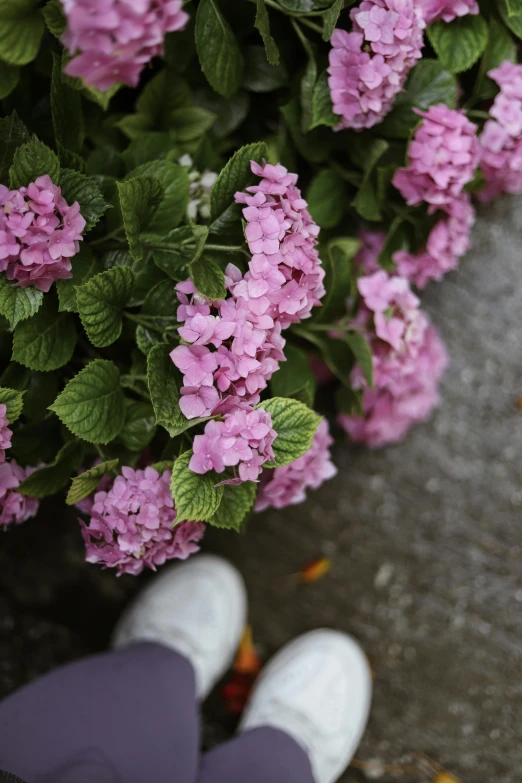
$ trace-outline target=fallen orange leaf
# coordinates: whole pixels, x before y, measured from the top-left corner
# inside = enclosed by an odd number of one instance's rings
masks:
[[[252,674],[256,675],[260,670],[261,666],[260,660],[254,645],[253,641],[252,628],[248,624],[244,629],[240,645],[234,664],[234,671],[243,674]]]
[[[458,779],[446,772],[439,772],[435,777],[433,783],[461,783]]]
[[[301,581],[306,584],[311,584],[316,582],[323,578],[330,570],[332,566],[332,558],[324,557],[319,559],[318,559],[311,562],[302,568],[299,572],[299,576]]]

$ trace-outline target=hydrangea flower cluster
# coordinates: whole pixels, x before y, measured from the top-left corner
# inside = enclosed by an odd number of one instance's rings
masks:
[[[11,443],[12,431],[8,428],[9,422],[6,415],[7,409],[5,404],[0,404],[0,464],[5,463],[5,449],[11,447]]]
[[[492,70],[487,74],[499,85],[500,90],[490,110],[491,119],[486,122],[480,140],[480,148],[481,156],[480,163],[486,182],[485,188],[477,195],[481,201],[489,201],[505,193],[522,193],[522,65],[505,61],[497,68]]]
[[[280,509],[290,505],[298,504],[306,500],[306,489],[316,489],[325,481],[337,475],[337,470],[331,459],[330,447],[333,442],[326,419],[322,419],[314,437],[311,448],[301,457],[289,464],[272,470],[264,469],[261,479],[261,485],[256,499],[255,510],[262,511],[270,507]]]
[[[31,467],[21,468],[13,458],[9,461],[0,464],[0,528],[7,529],[9,525],[20,524],[35,516],[39,507],[39,498],[27,497],[16,491],[21,482],[36,469]]]
[[[221,473],[228,467],[238,467],[239,481],[256,481],[265,462],[275,459],[272,446],[277,434],[272,427],[272,415],[262,409],[254,410],[246,406],[224,416],[223,421],[211,421],[207,423],[204,434],[195,436],[193,444],[193,455],[188,466],[194,473],[203,474],[211,470]],[[235,479],[230,480],[235,483]]]
[[[396,171],[392,181],[410,206],[416,206],[424,202],[429,203],[431,213],[438,208],[450,205],[462,192],[465,186],[472,181],[479,162],[480,153],[476,125],[469,121],[462,110],[453,110],[442,104],[430,107],[426,112],[415,110],[424,120],[417,129],[408,149],[409,162],[407,168],[400,168]]]
[[[86,222],[80,213],[78,201],[69,206],[61,194],[61,189],[53,183],[48,175],[40,177],[28,186],[12,190],[0,184],[0,271],[5,272],[8,280],[15,280],[20,287],[33,286],[47,293],[54,280],[71,278],[71,258],[79,251],[79,245]]]
[[[329,55],[328,80],[334,111],[343,118],[335,130],[369,128],[380,122],[390,110],[397,94],[402,90],[409,71],[421,56],[425,23],[415,0],[363,0],[359,7],[351,10],[350,15],[353,25],[353,31],[349,33],[341,29],[335,29],[331,39],[332,48]]]
[[[438,221],[429,234],[425,249],[415,254],[402,250],[394,253],[393,258],[399,274],[407,279],[420,289],[424,288],[430,280],[440,280],[448,272],[455,269],[458,265],[459,259],[471,248],[470,233],[476,219],[476,214],[468,194],[463,194],[444,210],[444,216]]]
[[[165,35],[169,32],[183,30],[189,18],[188,14],[182,10],[183,0],[62,0],[62,5],[67,18],[67,27],[63,37],[63,42],[73,57],[64,70],[70,76],[83,78],[91,87],[104,91],[119,83],[136,86],[144,66],[153,58],[163,53]]]
[[[190,198],[187,208],[187,217],[192,220],[196,221],[199,217],[203,219],[210,219],[210,197],[213,186],[218,176],[216,172],[208,170],[200,172],[194,167],[192,159],[190,155],[186,154],[179,159],[178,163],[188,169]]]
[[[173,558],[183,559],[200,550],[197,544],[203,536],[205,528],[203,523],[192,521],[177,522],[177,516],[170,490],[171,472],[167,470],[160,474],[150,466],[142,471],[123,466],[122,472],[107,490],[96,490],[90,512],[90,520],[88,524],[81,520],[82,534],[86,548],[86,561],[117,569],[118,576],[126,573],[138,576],[145,566],[155,571],[157,566]]]
[[[179,346],[171,352],[172,361],[184,373],[184,385],[181,390],[180,407],[187,419],[210,415],[227,395],[253,405],[260,401],[260,394],[284,357],[282,330],[310,315],[313,306],[318,305],[324,293],[324,273],[316,247],[319,228],[309,214],[306,203],[296,185],[297,175],[288,173],[283,166],[266,164],[262,167],[252,161],[252,171],[261,178],[260,184],[249,187],[247,193],[236,193],[236,201],[247,205],[242,211],[247,224],[245,232],[252,257],[245,275],[234,265],[228,264],[225,275],[225,283],[230,296],[217,302],[209,302],[196,291],[190,280],[177,285],[179,302],[177,317],[184,324],[178,330],[180,335],[190,346]]]
[[[479,8],[477,0],[417,0],[419,6],[427,24],[440,20],[447,22],[451,22],[456,18],[471,14],[475,15],[479,14]]]
[[[354,368],[351,379],[354,389],[363,389],[364,417],[340,414],[339,422],[353,440],[375,447],[400,441],[413,424],[427,420],[439,400],[438,385],[447,363],[446,350],[437,332],[424,313],[419,310],[419,302],[404,279],[380,271],[372,275],[360,278],[358,285],[363,302],[356,321],[367,331],[372,351],[374,375],[374,388],[369,388],[358,366]]]
[[[367,276],[381,270],[377,260],[383,248],[386,237],[385,231],[374,231],[363,227],[359,233],[359,238],[361,245],[355,257],[355,261],[358,268],[364,271]]]

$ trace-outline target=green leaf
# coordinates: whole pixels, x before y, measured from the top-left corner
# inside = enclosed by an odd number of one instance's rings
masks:
[[[58,280],[56,284],[59,302],[58,312],[78,312],[78,308],[76,294],[76,288],[81,286],[103,270],[102,264],[93,254],[88,245],[81,243],[79,253],[72,259],[72,278],[65,280]]]
[[[59,152],[61,146],[67,150],[78,153],[82,150],[84,135],[84,125],[82,107],[80,94],[69,86],[62,78],[62,58],[57,53],[53,53],[53,65],[51,87],[51,111],[54,131]]]
[[[518,38],[522,38],[522,14],[515,14],[512,13],[513,9],[512,0],[497,0],[497,7],[502,19],[507,26]]]
[[[245,90],[240,90],[230,99],[226,99],[216,93],[210,88],[205,86],[197,91],[196,98],[197,103],[215,115],[216,119],[212,127],[212,134],[218,139],[227,139],[244,121],[248,115],[251,101],[250,96]]]
[[[30,372],[30,381],[24,397],[24,417],[28,419],[32,422],[39,422],[49,416],[47,408],[54,400],[59,392],[59,378],[57,373],[49,372]]]
[[[322,228],[334,228],[342,218],[345,206],[344,204],[345,186],[343,178],[332,169],[321,169],[311,181],[306,194],[309,211],[316,223]]]
[[[278,65],[280,61],[280,57],[279,50],[275,41],[270,32],[270,27],[269,16],[266,7],[265,0],[256,0],[257,6],[256,10],[255,27],[259,31],[263,41],[268,62],[273,65]]]
[[[179,303],[172,280],[163,279],[150,289],[145,298],[142,309],[142,314],[153,315],[160,317],[170,318],[174,322],[176,322],[177,311]]]
[[[224,274],[218,263],[209,255],[204,254],[197,260],[191,263],[189,268],[190,276],[196,288],[201,294],[209,299],[215,300],[224,299],[226,295],[226,291],[224,281]]]
[[[351,390],[351,384],[349,378],[350,373],[353,367],[353,355],[346,343],[341,340],[321,337],[317,333],[299,326],[300,327],[293,327],[292,331],[297,335],[308,341],[318,349],[320,358],[325,362],[331,371],[341,382],[346,387]]]
[[[176,142],[183,144],[199,140],[213,125],[216,120],[216,115],[201,107],[187,107],[171,112],[170,119],[169,134],[172,142]]]
[[[295,15],[306,15],[312,13],[321,13],[332,5],[333,0],[279,0],[279,5],[286,10],[291,12]]]
[[[30,136],[24,124],[18,117],[14,110],[11,115],[0,119],[0,182],[4,183],[8,181],[10,167],[13,161],[15,152],[21,145],[29,140]]]
[[[288,74],[286,69],[282,64],[276,65],[271,64],[268,60],[264,47],[260,45],[254,45],[246,47],[245,54],[245,68],[243,80],[243,87],[248,90],[255,93],[267,93],[276,90],[288,83]]]
[[[44,22],[36,0],[0,0],[0,58],[7,63],[14,65],[24,65],[34,60],[38,53],[42,36],[44,31]]]
[[[468,15],[455,19],[452,23],[436,22],[429,26],[427,31],[428,37],[443,67],[452,73],[458,73],[468,70],[478,59],[482,54],[487,46],[489,33],[487,23],[481,15]]]
[[[125,231],[129,245],[130,254],[137,261],[142,261],[144,257],[144,247],[139,235],[151,222],[164,195],[163,189],[160,182],[155,177],[147,176],[134,178],[117,184]]]
[[[4,316],[9,321],[11,329],[15,328],[19,322],[29,318],[35,314],[41,306],[43,299],[43,293],[32,287],[23,288],[15,286],[2,275],[0,275],[0,314]]]
[[[370,221],[379,221],[381,218],[381,213],[376,184],[372,175],[376,165],[379,160],[389,148],[389,144],[385,141],[381,139],[375,139],[365,145],[364,171],[363,180],[356,196],[352,202],[352,205],[363,218]]]
[[[136,329],[136,343],[139,350],[146,356],[154,346],[162,343],[163,341],[161,336],[155,331],[153,331],[139,324]]]
[[[317,309],[314,318],[314,322],[330,323],[340,318],[346,314],[346,300],[350,293],[350,285],[353,274],[353,260],[360,246],[359,240],[348,237],[336,237],[328,243],[326,256],[323,262],[325,269],[325,277],[324,282],[326,294],[322,301],[322,307]]]
[[[50,408],[74,435],[91,443],[107,444],[120,433],[125,418],[125,401],[121,387],[119,370],[113,362],[104,360],[93,360],[69,382]]]
[[[66,19],[59,0],[49,0],[42,10],[43,16],[48,29],[56,38],[61,38],[66,28]]]
[[[90,495],[96,490],[102,478],[107,474],[116,471],[119,465],[119,459],[113,459],[102,462],[79,475],[74,477],[68,492],[66,500],[67,505],[74,505]]]
[[[302,29],[296,21],[292,19],[292,24],[302,44],[307,56],[307,61],[300,85],[300,100],[302,112],[301,119],[301,129],[304,134],[312,127],[313,121],[313,95],[318,75],[318,71],[314,48],[310,42],[303,33]]]
[[[56,297],[47,295],[42,306],[36,314],[31,318],[22,322],[16,329],[14,334],[12,359],[32,370],[43,371],[50,371],[58,369],[66,364],[72,357],[76,343],[76,330],[73,317],[65,313],[58,313]]]
[[[135,277],[133,272],[129,267],[121,266],[116,266],[93,277],[85,284],[76,288],[77,305],[82,322],[90,342],[97,347],[107,347],[116,341],[121,334],[122,328],[123,310],[131,298]]]
[[[344,7],[344,0],[336,0],[333,4],[323,15],[323,32],[322,37],[325,42],[329,41],[337,24],[341,12]]]
[[[153,408],[149,403],[141,401],[130,401],[127,406],[124,426],[120,432],[119,437],[125,447],[132,451],[142,451],[151,441],[155,433],[155,418]]]
[[[312,99],[312,121],[310,127],[312,129],[323,125],[329,127],[336,127],[340,122],[342,118],[334,113],[328,82],[328,75],[325,70],[319,77],[314,87]]]
[[[193,451],[186,451],[176,459],[172,470],[171,489],[177,512],[177,520],[209,521],[217,511],[223,497],[223,486],[215,487],[214,485],[220,478],[212,471],[200,476],[189,469],[189,464]]]
[[[19,67],[15,65],[10,65],[0,60],[0,99],[4,99],[14,90],[18,83],[20,78],[20,74]]]
[[[410,73],[404,90],[397,97],[391,112],[384,119],[379,128],[380,133],[389,138],[408,139],[419,118],[414,109],[426,110],[432,105],[444,103],[451,108],[455,107],[457,99],[457,80],[438,60],[422,59]]]
[[[489,71],[499,66],[502,62],[506,61],[516,62],[517,58],[517,49],[514,41],[509,32],[503,24],[494,17],[489,20],[489,35],[488,44],[480,63],[479,73],[474,87],[473,94],[482,99],[487,99],[492,98],[498,93],[498,85],[491,80],[487,75]]]
[[[179,405],[180,390],[182,383],[181,375],[173,363],[169,355],[171,350],[167,344],[163,343],[154,346],[150,349],[147,359],[147,374],[150,396],[156,419],[156,423],[164,427],[173,438],[179,428],[187,421],[181,412]]]
[[[253,180],[250,163],[253,160],[260,163],[267,154],[267,147],[262,141],[241,147],[226,164],[221,171],[212,189],[211,196],[211,222],[215,222],[223,216],[234,202],[234,192],[244,190]]]
[[[310,449],[315,434],[322,417],[318,415],[304,404],[294,399],[275,397],[257,404],[256,408],[261,408],[272,414],[272,427],[277,431],[277,436],[273,444],[275,459],[274,463],[267,464],[266,467],[276,467],[288,464],[299,458]]]
[[[307,353],[288,342],[285,348],[286,361],[282,362],[278,371],[272,376],[270,384],[273,395],[279,397],[297,398],[303,401],[302,397],[307,398],[312,405],[315,394],[315,379],[310,367]]]
[[[367,341],[363,335],[358,333],[349,333],[344,335],[344,339],[350,348],[355,358],[356,362],[359,366],[365,379],[371,388],[373,385],[373,363],[371,350]]]
[[[32,376],[30,371],[26,368],[14,362],[9,362],[0,377],[0,385],[20,391],[25,391],[28,387]]]
[[[167,160],[154,160],[140,166],[130,174],[128,178],[151,176],[158,180],[163,188],[164,194],[157,211],[148,227],[148,231],[164,235],[176,228],[183,219],[185,215],[189,198],[189,177],[187,168]]]
[[[17,148],[15,152],[13,162],[10,168],[10,184],[11,188],[18,188],[22,186],[26,186],[41,176],[47,174],[55,184],[59,182],[60,166],[59,160],[55,153],[33,135],[30,141]]]
[[[131,139],[137,139],[144,133],[148,131],[169,131],[171,113],[182,108],[190,107],[192,103],[190,89],[187,83],[180,77],[178,72],[170,68],[166,68],[161,71],[145,86],[136,103],[136,113],[125,117],[118,122],[118,127]]]
[[[62,189],[62,194],[67,202],[71,204],[77,201],[80,206],[81,213],[87,222],[85,232],[93,228],[106,211],[108,207],[106,200],[99,188],[95,177],[89,177],[79,172],[67,168],[61,169],[60,180],[60,185]]]
[[[257,486],[255,482],[247,481],[236,486],[232,485],[224,485],[223,490],[223,496],[219,507],[211,519],[208,520],[209,524],[215,527],[240,531],[243,523],[246,517],[253,507],[257,491]]]
[[[13,389],[2,387],[0,387],[0,404],[6,405],[6,418],[10,424],[14,423],[20,416],[24,405],[24,392]]]
[[[83,459],[84,451],[84,445],[75,440],[65,444],[56,456],[52,463],[36,470],[31,474],[17,487],[17,491],[24,495],[35,497],[46,497],[54,494],[66,486],[72,473],[78,469]]]
[[[224,96],[230,98],[239,88],[241,84],[244,64],[242,55],[236,37],[220,10],[216,0],[201,0],[196,13],[196,28],[195,32],[196,46],[201,67],[209,83],[215,91]]]
[[[290,132],[290,134],[299,153],[307,160],[313,163],[321,163],[327,160],[330,154],[330,145],[318,129],[305,134],[302,130],[299,106],[299,101],[294,97],[290,102],[280,108],[282,114]]]

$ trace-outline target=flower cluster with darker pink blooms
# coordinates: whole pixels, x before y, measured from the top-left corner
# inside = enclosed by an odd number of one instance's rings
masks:
[[[39,499],[22,495],[16,490],[25,478],[34,472],[35,468],[29,467],[23,468],[13,459],[0,463],[0,529],[6,529],[12,525],[20,524],[35,516],[39,507]]]
[[[470,233],[476,218],[470,195],[463,190],[473,179],[481,157],[476,125],[469,121],[462,110],[453,110],[442,104],[432,107],[426,112],[416,111],[423,119],[408,148],[408,166],[397,170],[392,182],[409,204],[414,207],[426,202],[429,214],[441,213],[441,217],[429,234],[426,246],[414,254],[404,250],[396,252],[393,257],[400,275],[404,276],[419,288],[423,288],[429,280],[440,280],[445,273],[456,268],[459,259],[470,248]]]
[[[170,490],[171,471],[167,470],[161,474],[150,466],[142,471],[123,466],[122,473],[113,482],[107,481],[100,485],[93,498],[82,501],[78,505],[79,509],[90,516],[88,525],[81,519],[82,534],[86,548],[86,561],[93,563],[98,563],[105,567],[117,569],[117,575],[127,574],[138,575],[145,566],[153,570],[172,558],[185,559],[199,550],[198,543],[203,537],[205,524],[194,521],[179,521]]]
[[[251,256],[245,276],[231,263],[225,269],[225,284],[229,295],[223,300],[211,302],[198,293],[190,280],[176,286],[181,304],[178,310],[179,334],[188,345],[180,345],[171,352],[171,359],[183,374],[180,402],[180,410],[189,419],[220,413],[225,415],[225,430],[210,421],[205,429],[205,448],[198,442],[202,455],[207,452],[216,455],[233,430],[238,444],[224,449],[230,465],[239,465],[239,475],[253,476],[267,458],[272,436],[242,435],[240,431],[249,432],[250,416],[258,428],[271,426],[270,414],[261,424],[259,411],[253,413],[253,405],[259,402],[261,392],[284,359],[282,331],[292,324],[310,316],[312,308],[319,303],[325,292],[323,284],[324,273],[316,247],[319,227],[311,218],[297,185],[297,175],[291,174],[281,165],[251,163],[252,170],[261,181],[235,196],[236,202],[244,205],[245,232]],[[227,462],[204,461],[202,457],[192,463],[202,472],[204,463],[219,471],[215,464],[227,466]],[[236,460],[238,445],[245,443],[245,449],[246,460]],[[251,443],[258,439],[264,441],[261,449]]]
[[[522,192],[522,65],[504,61],[499,67],[492,70],[487,75],[499,85],[500,90],[490,110],[491,119],[486,122],[480,140],[480,148],[481,156],[480,163],[486,184],[483,190],[477,195],[481,201],[489,201],[505,193],[517,194]]]
[[[61,193],[61,189],[53,183],[48,175],[40,177],[28,186],[12,190],[0,184],[0,271],[5,273],[8,280],[16,281],[19,286],[33,286],[42,291],[47,292],[55,280],[71,278],[71,258],[79,251],[79,245],[86,222],[82,216],[78,202],[68,205]]]
[[[462,17],[469,14],[475,15],[479,14],[479,8],[477,0],[417,0],[417,5],[420,9],[427,24],[431,24],[432,22],[441,20],[445,22],[450,22],[458,17]]]
[[[354,321],[367,336],[372,352],[374,379],[374,388],[369,388],[359,367],[354,368],[351,378],[354,389],[363,389],[363,417],[341,414],[338,421],[354,440],[375,447],[400,441],[412,425],[426,420],[439,401],[438,385],[448,360],[445,348],[436,330],[419,308],[419,302],[405,279],[380,270],[370,275],[361,277],[357,283],[362,303]]]
[[[61,0],[67,19],[67,27],[62,40],[71,55],[77,55],[66,65],[65,72],[71,76],[83,78],[87,84],[103,92],[120,83],[136,87],[144,66],[153,58],[163,53],[165,35],[169,32],[183,30],[189,18],[188,14],[182,10],[183,0]]]
[[[289,464],[273,469],[264,469],[261,479],[260,487],[255,504],[255,510],[259,512],[271,507],[280,509],[290,505],[298,504],[306,500],[306,489],[316,489],[325,481],[337,475],[337,469],[331,460],[330,447],[334,442],[329,433],[328,423],[326,419],[322,419],[315,434],[311,448],[302,456]]]
[[[7,408],[5,404],[0,404],[0,464],[5,463],[5,449],[10,448],[11,444],[12,431],[9,428],[9,421],[7,418]]]
[[[359,6],[349,11],[354,30],[348,32],[339,28],[334,30],[331,40],[332,47],[329,57],[328,80],[334,112],[343,118],[335,130],[369,128],[380,122],[390,110],[397,95],[401,92],[409,72],[421,55],[425,22],[415,0],[364,0]]]

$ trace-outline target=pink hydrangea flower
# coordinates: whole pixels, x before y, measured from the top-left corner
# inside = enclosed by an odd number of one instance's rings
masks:
[[[63,36],[63,42],[72,55],[76,55],[65,68],[66,73],[74,77],[81,77],[92,87],[104,91],[119,83],[136,86],[144,66],[153,58],[162,54],[166,33],[184,29],[189,17],[182,9],[183,0],[61,0],[67,19],[67,28]]]
[[[255,410],[246,406],[224,415],[223,421],[210,421],[206,424],[204,434],[195,436],[193,444],[193,455],[188,466],[194,473],[203,474],[211,470],[221,473],[228,467],[237,467],[237,478],[241,481],[256,481],[265,462],[274,459],[272,445],[277,435],[272,426],[271,414],[261,409]]]
[[[12,431],[8,428],[9,422],[6,416],[7,409],[5,404],[0,404],[0,464],[5,463],[5,449],[11,447],[11,443]]]
[[[480,153],[477,135],[477,126],[468,120],[463,111],[450,109],[444,104],[430,107],[427,112],[415,111],[424,120],[417,129],[408,149],[408,168],[398,168],[393,178],[393,184],[401,193],[409,205],[415,206],[425,202],[432,205],[431,210],[448,205],[461,194],[466,184],[472,181],[479,162]]]
[[[329,57],[328,79],[334,112],[343,118],[335,130],[369,128],[381,121],[390,110],[397,95],[402,89],[409,71],[421,56],[424,22],[415,0],[363,0],[359,7],[351,10],[350,15],[353,25],[353,31],[349,33],[341,29],[335,29],[331,39],[332,46]]]
[[[13,191],[0,184],[0,272],[5,272],[7,279],[15,281],[20,287],[32,286],[47,293],[54,280],[71,278],[71,258],[79,251],[79,245],[86,222],[80,213],[79,203],[68,205],[61,193],[61,189],[53,183],[49,176],[44,175],[28,186]]]
[[[500,86],[500,92],[496,97],[490,112],[492,118],[486,122],[480,140],[480,163],[486,182],[485,188],[477,195],[481,201],[487,202],[505,193],[517,194],[522,192],[522,65],[505,61],[497,68],[492,70],[487,74]]]
[[[311,448],[301,457],[289,464],[272,470],[264,469],[261,480],[261,487],[256,499],[255,510],[260,511],[270,507],[280,509],[290,505],[302,503],[306,498],[306,489],[318,489],[323,482],[335,476],[338,471],[331,460],[330,446],[334,443],[329,433],[328,423],[326,419],[322,419],[314,437]]]
[[[0,528],[6,529],[11,525],[20,524],[35,516],[39,507],[39,499],[25,496],[15,490],[21,482],[36,469],[31,467],[21,468],[13,458],[9,461],[0,464]]]
[[[447,355],[442,341],[424,313],[419,310],[419,300],[411,294],[407,281],[380,271],[368,278],[361,278],[358,285],[364,300],[355,321],[364,329],[372,350],[374,387],[369,388],[359,367],[353,369],[351,379],[353,388],[363,390],[364,417],[340,414],[339,422],[354,441],[363,442],[371,446],[381,446],[401,440],[413,424],[426,420],[439,400],[438,386],[447,362]],[[381,315],[390,324],[394,321],[398,322],[392,332],[392,340],[388,330],[382,328]],[[389,302],[390,307],[383,311],[384,302]]]
[[[377,260],[383,248],[386,237],[385,232],[366,229],[362,229],[359,234],[359,239],[361,242],[361,246],[355,258],[356,266],[363,270],[367,276],[381,270]]]
[[[421,10],[426,23],[430,24],[435,21],[441,20],[445,22],[450,22],[458,17],[462,17],[469,14],[475,15],[479,14],[479,8],[477,0],[417,0],[418,6]]]
[[[88,524],[80,520],[86,551],[86,561],[93,563],[98,563],[107,568],[117,568],[117,576],[125,573],[137,575],[146,567],[155,570],[157,566],[173,558],[183,559],[200,550],[197,544],[203,536],[205,528],[204,523],[192,521],[178,521],[170,489],[171,472],[167,470],[161,475],[151,467],[141,470],[134,470],[129,467],[122,467],[122,474],[115,479],[107,490],[96,491],[90,511],[90,519]]]
[[[316,247],[319,228],[309,214],[306,203],[296,185],[297,175],[289,173],[283,166],[266,164],[261,166],[252,161],[252,170],[260,179],[259,183],[248,188],[248,192],[235,194],[236,202],[244,204],[243,215],[246,222],[245,234],[252,257],[245,275],[231,263],[225,269],[226,299],[211,303],[196,291],[191,281],[185,281],[176,286],[180,303],[177,315],[182,325],[177,331],[188,345],[180,345],[171,352],[172,362],[183,372],[180,406],[185,417],[210,416],[228,396],[251,405],[259,403],[261,392],[284,359],[283,349],[286,344],[281,332],[292,324],[309,317],[314,306],[318,305],[325,292],[323,284],[324,273]]]
[[[425,249],[415,254],[405,251],[398,251],[392,256],[399,275],[407,279],[421,290],[431,280],[441,280],[446,273],[455,269],[458,265],[459,259],[471,248],[470,234],[476,218],[476,214],[468,194],[464,194],[446,208],[444,216],[438,221],[429,234]]]

